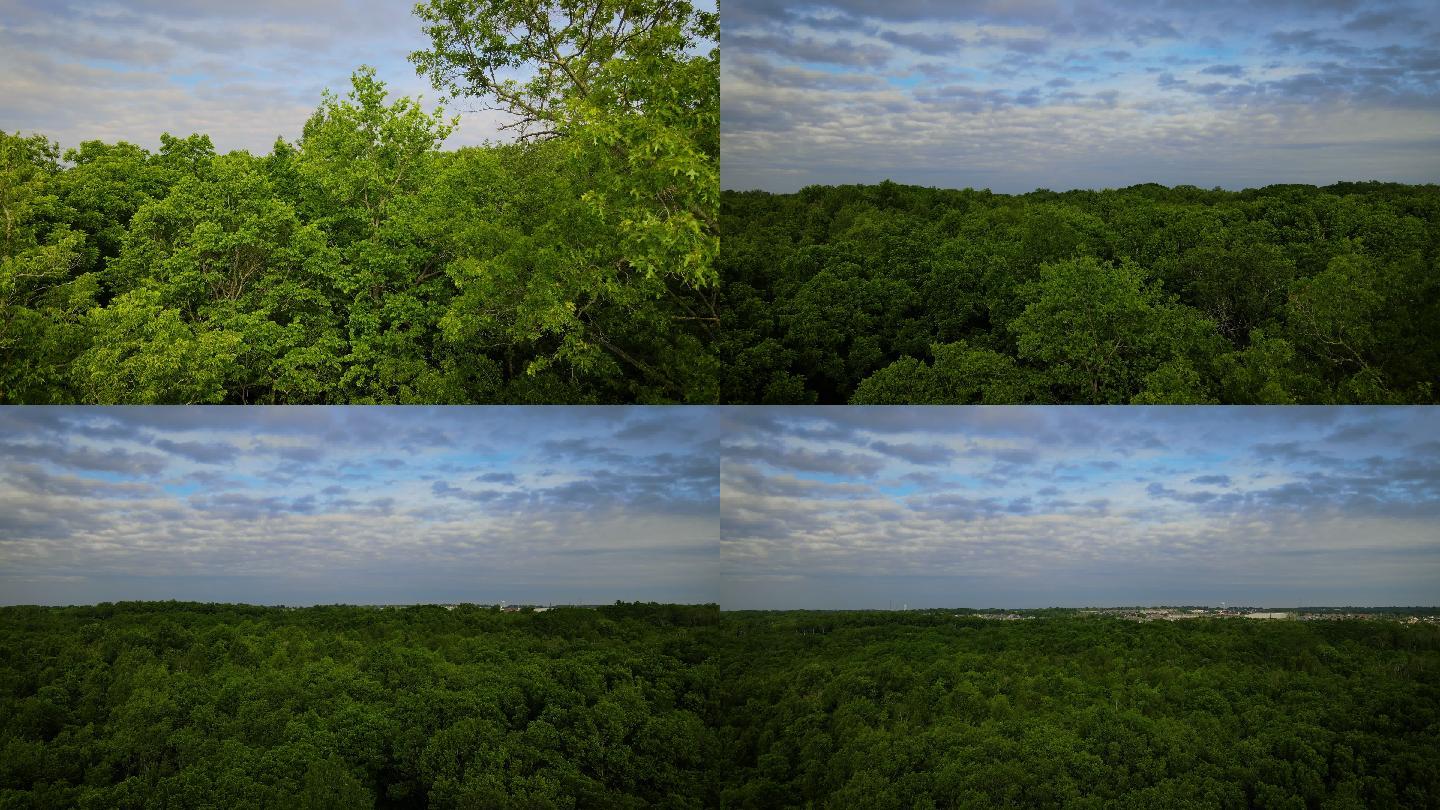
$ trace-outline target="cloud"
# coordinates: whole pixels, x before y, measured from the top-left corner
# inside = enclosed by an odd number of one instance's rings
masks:
[[[782,450],[764,445],[730,446],[726,456],[735,460],[766,464],[776,469],[861,477],[872,476],[881,470],[885,463],[876,456],[837,450],[814,451],[803,448],[793,448]]]
[[[966,44],[965,40],[952,34],[944,33],[904,32],[889,30],[883,30],[878,33],[878,37],[892,44],[920,53],[935,56],[951,54]]]
[[[142,476],[154,475],[164,468],[164,459],[159,455],[120,448],[97,449],[92,447],[74,446],[68,443],[32,443],[4,442],[0,445],[0,459],[8,458],[47,463],[58,467],[76,470],[128,474]]]
[[[924,445],[909,443],[894,443],[878,440],[870,443],[869,447],[884,454],[919,465],[933,465],[942,464],[952,459],[956,452],[946,447],[935,445]]]
[[[324,0],[302,3],[188,3],[183,6],[138,0],[118,0],[106,4],[11,2],[0,16],[0,115],[11,129],[42,133],[70,148],[85,140],[124,140],[150,148],[163,132],[210,134],[219,150],[242,149],[267,153],[277,136],[295,139],[326,88],[346,92],[350,73],[363,64],[375,66],[394,94],[436,96],[405,58],[427,44],[420,21],[410,14],[410,5],[368,0]],[[460,110],[462,123],[451,144],[471,144],[501,137],[501,115]]]
[[[724,603],[736,607],[863,607],[886,589],[935,606],[1172,603],[1228,599],[1256,605],[1293,597],[1289,582],[1305,580],[1310,601],[1346,603],[1434,602],[1440,566],[1440,463],[1414,439],[1434,434],[1438,417],[1425,408],[1356,409],[1192,408],[790,408],[739,408],[726,412],[729,435],[722,448],[720,532]],[[867,451],[878,453],[864,470],[815,459],[845,460]]]
[[[1367,12],[1358,15],[1345,23],[1344,28],[1348,31],[1376,31],[1386,29],[1413,25],[1418,21],[1409,15],[1396,9],[1388,9],[1380,11]]]
[[[1128,1],[1029,3],[878,3],[838,0],[796,8],[766,0],[740,0],[725,7],[722,73],[722,185],[789,192],[813,183],[900,182],[1021,192],[1036,188],[1121,187],[1147,182],[1240,188],[1280,183],[1325,183],[1354,178],[1426,182],[1440,170],[1440,57],[1436,57],[1435,30],[1407,4],[1374,0],[1337,7],[1300,3],[1217,3],[1204,8],[1142,5]],[[1326,132],[1323,145],[1304,134]]]
[[[136,482],[115,482],[66,473],[56,474],[48,472],[34,465],[22,464],[10,468],[7,483],[14,491],[33,496],[61,496],[94,499],[129,497],[152,494],[155,488],[148,483]]]
[[[712,409],[506,408],[54,408],[37,415],[0,412],[0,431],[26,424],[26,440],[0,445],[0,571],[4,571],[4,600],[94,601],[100,598],[166,598],[199,592],[201,598],[301,603],[319,601],[612,601],[617,598],[712,602],[716,597],[715,571],[695,567],[695,558],[715,553],[718,528],[718,438]],[[41,583],[62,582],[65,588],[47,592]],[[647,424],[651,429],[622,431],[625,424]]]
[[[1142,44],[1152,39],[1181,39],[1181,34],[1170,21],[1159,19],[1149,19],[1130,26],[1128,33],[1132,41]]]
[[[1207,504],[1219,497],[1216,493],[1204,491],[1188,492],[1180,492],[1159,483],[1152,483],[1147,486],[1147,491],[1152,497],[1170,499],[1192,504]]]
[[[890,51],[883,47],[860,45],[845,39],[827,42],[812,38],[791,39],[772,36],[760,36],[738,35],[727,40],[727,46],[753,52],[768,52],[782,54],[796,61],[801,62],[858,67],[873,67],[885,64],[890,58]]]
[[[250,521],[290,514],[312,514],[317,510],[315,496],[309,495],[293,498],[279,496],[255,497],[240,493],[223,493],[190,498],[190,505],[200,511],[214,514],[229,520]]]
[[[168,439],[160,439],[153,443],[155,447],[164,451],[199,463],[212,464],[222,464],[230,462],[236,457],[238,450],[235,446],[220,442],[209,442],[175,441]]]

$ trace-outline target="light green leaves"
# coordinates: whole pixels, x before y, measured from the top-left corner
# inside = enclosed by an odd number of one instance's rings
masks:
[[[94,337],[91,347],[76,360],[72,370],[84,401],[105,404],[188,404],[221,402],[225,394],[224,382],[242,349],[242,336],[232,332],[205,331],[184,323],[178,310],[163,308],[158,291],[139,290],[118,298],[110,307],[93,310],[87,320]]]
[[[718,18],[671,0],[433,0],[417,7],[432,45],[411,59],[442,90],[475,98],[512,116],[510,125],[554,164],[555,185],[542,217],[514,223],[509,229],[521,245],[470,253],[450,266],[463,295],[445,318],[447,335],[464,338],[499,329],[539,350],[526,369],[533,375],[564,365],[585,376],[634,377],[622,396],[642,401],[713,401],[718,394],[711,342],[719,320],[712,301],[718,240],[718,51],[692,52],[718,37]]]

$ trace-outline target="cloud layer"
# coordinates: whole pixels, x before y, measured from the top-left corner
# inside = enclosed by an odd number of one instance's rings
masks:
[[[377,0],[337,0],[165,3],[154,0],[109,0],[100,4],[70,0],[6,0],[0,3],[0,125],[10,132],[41,133],[71,148],[86,140],[124,140],[154,149],[163,131],[182,136],[195,132],[210,135],[220,152],[243,148],[263,155],[279,136],[294,141],[327,87],[343,96],[348,91],[350,74],[362,64],[373,65],[393,95],[425,96],[432,104],[438,95],[406,60],[408,53],[428,45],[419,20],[410,14],[412,3]],[[465,100],[452,105],[463,121],[447,144],[457,146],[501,138],[497,113],[468,112],[479,105]]]
[[[1138,0],[1026,0],[1022,2],[933,3],[922,0],[834,0],[796,4],[765,0],[736,0],[724,8],[722,95],[723,185],[785,192],[813,183],[896,181],[1019,192],[1040,188],[1117,187],[1145,182],[1238,188],[1285,182],[1326,183],[1342,180],[1436,181],[1440,174],[1440,26],[1422,4],[1397,0],[1145,2]]]
[[[703,408],[49,408],[0,408],[0,600],[9,603],[87,603],[104,600],[174,598],[261,603],[517,601],[585,603],[628,599],[699,602],[717,599],[718,441],[713,412]]]
[[[786,408],[729,409],[724,412],[721,485],[722,602],[727,608],[1112,605],[1135,604],[1440,604],[1440,441],[1440,415],[1427,408]]]

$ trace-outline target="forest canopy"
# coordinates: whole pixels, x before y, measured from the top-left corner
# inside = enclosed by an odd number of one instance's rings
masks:
[[[735,403],[984,404],[1114,403],[1156,404],[1435,403],[1440,395],[1440,186],[1347,182],[1325,187],[1286,185],[1236,192],[1150,185],[1103,191],[1035,192],[1019,196],[885,184],[808,188],[794,194],[725,191],[722,195],[722,401]]]
[[[123,602],[69,608],[0,607],[0,808],[296,807],[307,808],[583,808],[962,807],[1388,808],[1436,806],[1440,793],[1440,626],[1391,618],[1259,621],[1237,617],[1140,622],[1050,608],[1020,616],[978,611],[720,612],[715,605],[630,604],[509,611],[478,605],[269,607],[171,602]]]
[[[320,607],[298,609],[164,602],[64,608],[0,607],[0,807],[9,808],[398,808],[607,808],[712,806],[714,670],[709,651],[719,609],[713,606],[635,604],[506,613],[494,606]]]
[[[922,613],[726,613],[722,626],[719,679],[723,687],[720,738],[728,764],[720,798],[726,808],[903,808],[1062,807],[1085,808],[1367,808],[1435,807],[1440,792],[1440,627],[1385,621],[1257,621],[1238,618],[1146,622],[1062,616],[1010,622],[939,611]]]
[[[159,150],[90,140],[65,151],[42,135],[0,134],[0,403],[616,403],[713,402],[718,397],[714,259],[718,249],[718,15],[668,0],[483,2],[437,1],[416,7],[433,47],[412,55],[415,66],[453,99],[502,110],[520,137],[515,143],[441,150],[457,121],[410,98],[391,99],[371,68],[357,70],[347,95],[326,94],[296,141],[278,140],[269,154],[217,153],[207,135],[161,136]]]

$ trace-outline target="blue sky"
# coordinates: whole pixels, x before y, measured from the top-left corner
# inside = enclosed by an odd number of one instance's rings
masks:
[[[1144,604],[1240,604],[1262,606],[1440,604],[1440,411],[1431,408],[1057,407],[791,408],[725,409],[721,485],[722,606],[738,608],[1029,607]]]
[[[776,0],[732,0],[722,15],[722,183],[726,188],[790,191],[809,184],[895,181],[939,186],[987,188],[1008,193],[1050,189],[1121,187],[1146,182],[1241,188],[1288,182],[1324,184],[1340,180],[1440,181],[1440,23],[1429,4],[1399,0],[1219,0],[1208,2],[1125,0],[982,0],[961,3],[926,0],[839,0],[793,3]]]
[[[157,0],[0,0],[0,126],[11,132],[41,133],[69,148],[85,140],[126,141],[156,149],[162,132],[183,136],[194,132],[209,134],[220,152],[243,148],[263,155],[279,136],[294,141],[327,87],[344,96],[352,72],[363,64],[372,65],[394,95],[423,96],[432,108],[440,96],[405,59],[409,53],[428,45],[419,20],[410,13],[413,3],[382,0],[189,0],[180,3]],[[497,129],[505,120],[493,112],[479,112],[476,100],[462,100],[447,108],[462,115],[461,125],[446,143],[451,147],[509,138]]]
[[[390,408],[292,407],[268,408],[0,408],[0,603],[84,604],[125,599],[183,599],[267,604],[468,602],[589,603],[631,600],[708,603],[717,600],[718,440],[712,410],[704,408]]]

